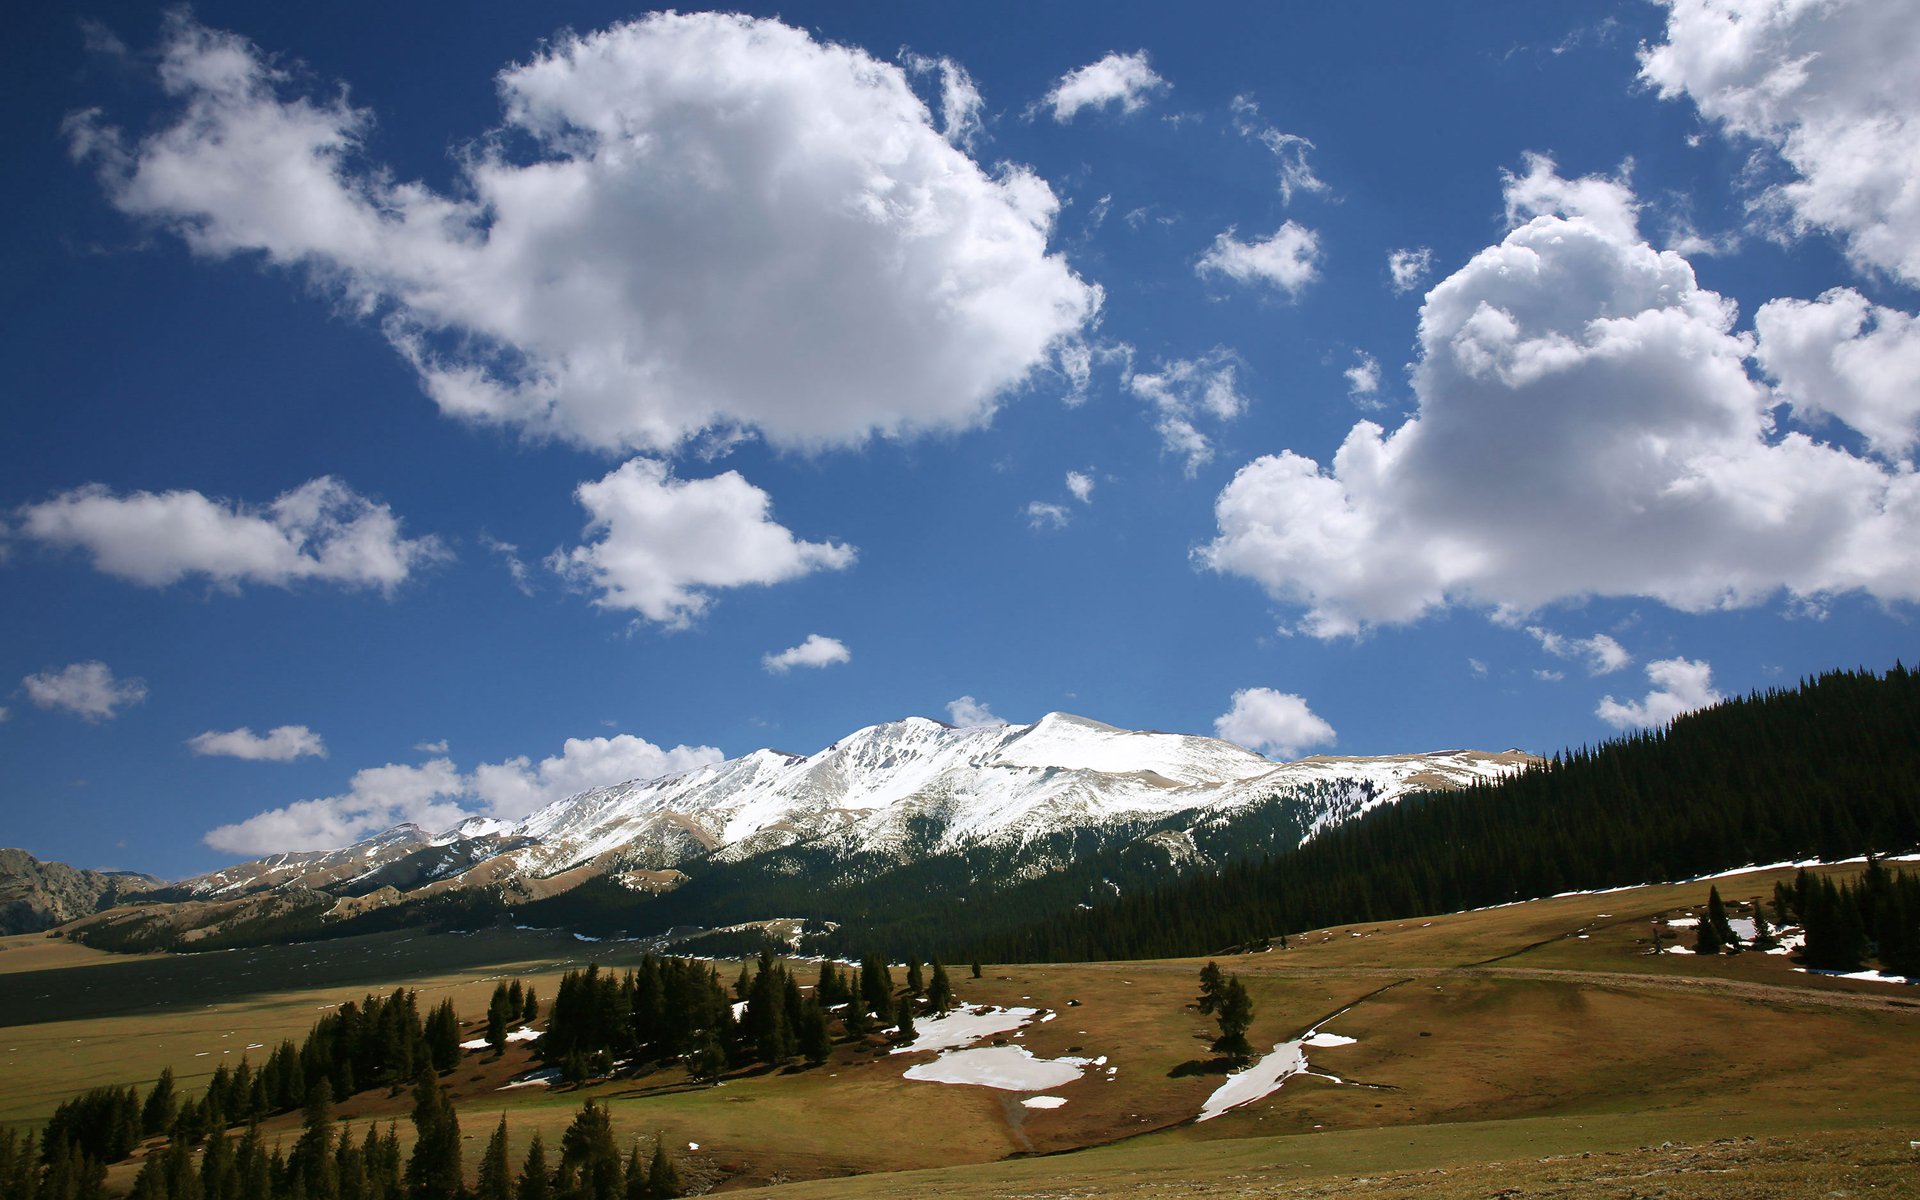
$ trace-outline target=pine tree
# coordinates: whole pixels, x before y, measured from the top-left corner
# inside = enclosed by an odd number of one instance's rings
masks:
[[[502,983],[497,985],[489,1004],[485,1037],[487,1044],[496,1056],[504,1052],[505,1043],[509,1022],[518,1015],[516,1010],[510,1007],[509,989]]]
[[[639,1139],[635,1138],[630,1149],[625,1168],[625,1200],[651,1200],[651,1192],[648,1186],[647,1167],[642,1158]]]
[[[514,1200],[552,1200],[552,1179],[547,1163],[543,1138],[537,1131],[532,1139],[517,1182]]]
[[[1228,976],[1218,992],[1218,1000],[1214,1007],[1221,1032],[1211,1047],[1214,1052],[1235,1059],[1242,1059],[1252,1056],[1252,1048],[1245,1035],[1252,1022],[1253,1006],[1249,995],[1238,976]]]
[[[1714,927],[1715,935],[1729,953],[1738,953],[1741,949],[1741,943],[1731,926],[1725,905],[1717,890],[1717,886],[1711,886],[1706,923]]]
[[[932,978],[927,991],[927,998],[930,1009],[937,1014],[944,1015],[952,1009],[954,1004],[954,995],[952,986],[945,967],[936,959],[933,964]]]
[[[561,1146],[561,1176],[570,1185],[569,1190],[586,1200],[621,1200],[622,1166],[606,1108],[587,1100],[563,1135]]]
[[[1199,974],[1200,992],[1195,1004],[1202,1014],[1211,1015],[1215,1013],[1219,1005],[1226,978],[1216,962],[1209,961]]]
[[[521,1015],[522,1025],[530,1025],[537,1019],[540,1010],[535,988],[530,984],[525,988],[524,999],[524,1005]]]
[[[330,1200],[337,1193],[337,1180],[334,1174],[334,1132],[330,1100],[331,1086],[317,1080],[310,1086],[303,1119],[303,1130],[289,1157],[289,1168],[292,1174],[301,1180],[308,1200]]]
[[[982,976],[982,963],[976,959],[971,964],[971,977],[979,980]]]
[[[406,1167],[405,1183],[408,1196],[413,1200],[452,1200],[460,1194],[462,1183],[460,1138],[457,1117],[443,1087],[429,1070],[423,1070],[415,1082],[412,1119],[417,1132],[415,1147]]]
[[[489,1141],[481,1161],[473,1200],[513,1200],[512,1176],[509,1156],[506,1118],[504,1112],[497,1127]]]
[[[175,1089],[175,1078],[171,1067],[166,1067],[147,1096],[142,1113],[142,1130],[146,1137],[164,1133],[170,1129],[177,1114],[179,1102]]]
[[[648,1172],[648,1190],[656,1200],[672,1200],[682,1195],[684,1188],[676,1164],[666,1148],[664,1134],[657,1134],[654,1141],[654,1151]]]
[[[917,954],[909,963],[907,977],[907,991],[910,996],[920,996],[924,991],[924,982],[921,963]]]
[[[899,999],[895,1012],[896,1031],[893,1036],[895,1041],[909,1044],[917,1038],[913,1015],[913,1001],[910,995],[903,995]]]

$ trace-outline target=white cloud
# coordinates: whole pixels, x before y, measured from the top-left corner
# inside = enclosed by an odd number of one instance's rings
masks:
[[[445,738],[434,741],[425,741],[415,744],[413,749],[425,753],[440,755],[446,754],[449,748],[449,743]]]
[[[1248,403],[1237,387],[1238,358],[1225,348],[1218,347],[1197,359],[1167,361],[1157,372],[1139,372],[1128,368],[1122,378],[1131,392],[1152,405],[1165,452],[1184,459],[1185,473],[1191,478],[1214,454],[1211,442],[1193,422],[1204,415],[1225,422],[1243,413]]]
[[[1816,227],[1839,235],[1854,262],[1920,283],[1920,90],[1912,85],[1915,63],[1920,61],[1920,23],[1909,5],[1871,0],[1670,0],[1665,42],[1641,50],[1641,75],[1665,98],[1690,97],[1704,118],[1734,135],[1758,140],[1776,153],[1796,177],[1766,191],[1760,210],[1780,214],[1797,233]]]
[[[647,780],[721,762],[725,757],[716,747],[680,745],[668,750],[633,735],[622,734],[611,737],[566,738],[561,755],[544,758],[535,766],[526,756],[476,767],[469,780],[470,792],[485,804],[487,815],[505,819],[520,818],[546,805],[592,789],[635,780]]]
[[[1632,655],[1611,636],[1601,633],[1582,639],[1571,639],[1538,625],[1529,625],[1526,630],[1546,652],[1560,658],[1584,661],[1590,674],[1597,676],[1617,672],[1632,661]]]
[[[1238,132],[1265,145],[1277,160],[1283,204],[1290,204],[1296,192],[1316,193],[1328,191],[1328,185],[1315,174],[1308,161],[1308,153],[1315,148],[1314,143],[1303,136],[1281,131],[1260,119],[1258,105],[1249,95],[1235,96],[1231,106],[1235,127]]]
[[[1117,105],[1122,114],[1130,114],[1144,107],[1151,96],[1169,89],[1171,85],[1152,70],[1146,52],[1142,50],[1131,54],[1110,53],[1096,62],[1073,70],[1061,77],[1040,103],[1051,109],[1054,121],[1064,123],[1071,121],[1076,114],[1087,108],[1103,109]]]
[[[505,116],[497,133],[464,143],[457,184],[444,194],[360,162],[373,114],[348,105],[344,92],[307,97],[249,41],[175,17],[168,22],[159,79],[173,109],[156,131],[132,141],[90,112],[68,122],[72,152],[95,165],[118,208],[172,230],[207,257],[255,255],[306,274],[374,320],[448,415],[604,449],[668,452],[705,433],[757,432],[782,447],[813,448],[985,424],[1004,395],[1026,383],[1092,320],[1102,297],[1046,248],[1058,202],[1045,181],[1015,165],[991,176],[939,134],[901,68],[774,21],[707,13],[660,13],[584,36],[562,34],[495,78]]]
[[[1467,660],[1470,672],[1477,678],[1486,678],[1488,674],[1488,668],[1486,662],[1470,656]]]
[[[841,569],[853,563],[856,551],[844,544],[805,542],[771,518],[771,498],[732,470],[708,479],[674,479],[663,462],[636,457],[601,479],[580,484],[575,495],[591,515],[588,543],[554,553],[549,565],[572,581],[600,592],[594,602],[602,607],[633,610],[648,620],[677,628],[684,627],[711,605],[713,589],[778,583],[824,569]]]
[[[1835,288],[1813,301],[1779,298],[1761,306],[1755,316],[1758,363],[1778,381],[1777,394],[1792,404],[1795,414],[1811,422],[1830,415],[1864,434],[1873,450],[1890,458],[1905,458],[1920,438],[1920,319],[1873,303],[1851,288]]]
[[[327,752],[322,737],[304,725],[283,725],[270,730],[264,735],[257,735],[248,727],[227,731],[207,731],[193,737],[186,742],[195,755],[228,757],[253,761],[289,762],[305,756],[325,757]]]
[[[1711,669],[1707,661],[1676,658],[1650,662],[1646,669],[1649,679],[1655,686],[1641,702],[1617,701],[1610,695],[1603,698],[1595,710],[1599,718],[1620,730],[1663,726],[1679,715],[1716,703],[1723,697],[1711,687]]]
[[[1249,688],[1236,691],[1233,695],[1230,710],[1215,720],[1216,734],[1223,739],[1254,750],[1282,758],[1295,758],[1306,748],[1333,744],[1337,738],[1331,725],[1312,712],[1303,697],[1266,688]]]
[[[1535,679],[1544,682],[1559,682],[1564,680],[1565,676],[1563,672],[1547,669],[1534,669],[1533,674]]]
[[[1585,177],[1570,180],[1561,177],[1551,157],[1529,152],[1523,156],[1527,171],[1523,176],[1503,170],[1503,192],[1509,229],[1524,226],[1539,217],[1560,217],[1578,221],[1616,243],[1638,243],[1639,204],[1625,178]]]
[[[679,746],[667,751],[640,738],[625,735],[566,740],[561,753],[534,763],[523,755],[462,773],[453,761],[442,756],[417,765],[392,764],[356,771],[343,794],[297,802],[210,830],[202,840],[215,850],[250,855],[340,847],[401,823],[412,823],[433,832],[446,831],[469,817],[482,814],[509,820],[518,819],[553,801],[588,790],[636,779],[653,778],[721,761],[723,756],[715,748]]]
[[[1071,514],[1067,508],[1059,504],[1041,501],[1031,501],[1024,510],[1031,527],[1035,529],[1061,529],[1066,527],[1071,519]]]
[[[1084,504],[1091,504],[1093,491],[1096,485],[1095,480],[1089,472],[1069,471],[1066,475],[1065,482],[1069,491],[1076,500]]]
[[[1355,364],[1345,370],[1344,374],[1349,386],[1349,396],[1357,400],[1369,400],[1377,395],[1381,382],[1381,372],[1378,360],[1364,351],[1357,351]]]
[[[1699,285],[1685,259],[1637,240],[1629,224],[1634,201],[1618,181],[1592,180],[1555,188],[1536,169],[1509,182],[1517,219],[1550,194],[1573,197],[1580,214],[1535,214],[1430,291],[1422,308],[1413,385],[1420,411],[1392,432],[1368,420],[1354,426],[1328,466],[1288,451],[1244,466],[1215,503],[1219,535],[1197,558],[1215,570],[1246,576],[1305,613],[1302,627],[1321,637],[1355,634],[1374,624],[1407,622],[1451,603],[1530,612],[1554,600],[1592,595],[1646,596],[1690,612],[1749,606],[1782,591],[1801,599],[1861,590],[1885,601],[1920,599],[1920,478],[1774,428],[1768,391],[1746,374],[1750,340],[1734,332],[1735,307]]]
[[[519,557],[518,546],[497,539],[483,531],[479,539],[483,547],[503,561],[516,589],[524,595],[530,596],[534,594],[531,571],[527,563]]]
[[[972,77],[960,64],[947,57],[932,57],[908,53],[902,57],[903,64],[915,74],[938,74],[941,87],[941,132],[950,144],[970,154],[984,133],[983,115],[984,99]]]
[[[1392,290],[1397,295],[1414,290],[1424,283],[1432,269],[1432,250],[1427,247],[1395,249],[1389,253],[1388,261]]]
[[[10,717],[10,709],[5,706],[0,706],[0,722],[6,722]]]
[[[18,510],[21,533],[53,546],[84,548],[99,571],[144,585],[160,587],[200,574],[224,589],[250,582],[285,587],[304,579],[391,591],[415,570],[446,556],[437,538],[401,538],[401,522],[386,505],[374,503],[331,477],[320,477],[287,492],[264,508],[211,499],[192,490],[117,495],[99,483],[83,486]]]
[[[39,708],[68,711],[91,722],[114,718],[120,708],[139,703],[147,697],[147,687],[141,679],[118,679],[104,663],[98,660],[71,664],[57,671],[50,671],[27,676],[22,681],[29,700]]]
[[[848,648],[837,639],[812,633],[801,643],[775,654],[771,653],[763,656],[763,668],[770,673],[785,673],[794,667],[821,668],[850,661],[851,654]]]
[[[992,713],[985,702],[979,701],[969,694],[949,702],[946,707],[951,725],[963,728],[1006,725],[1006,721]]]
[[[1249,243],[1239,241],[1231,229],[1216,236],[1214,243],[1198,262],[1195,270],[1199,275],[1220,274],[1244,284],[1265,282],[1296,297],[1304,288],[1318,278],[1319,239],[1313,231],[1289,220],[1267,238]]]

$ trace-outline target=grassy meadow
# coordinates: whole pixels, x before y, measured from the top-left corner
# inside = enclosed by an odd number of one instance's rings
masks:
[[[1647,953],[1655,921],[1704,910],[1707,882],[1571,896],[1444,917],[1312,931],[1272,950],[1218,959],[1245,982],[1256,1004],[1251,1039],[1261,1050],[1318,1026],[1355,1042],[1307,1050],[1308,1070],[1265,1098],[1200,1124],[1192,1120],[1223,1076],[1202,1071],[1213,1024],[1190,1006],[1203,960],[988,966],[980,980],[952,972],[962,1002],[1036,1006],[1048,1015],[1006,1039],[1038,1055],[1108,1059],[1050,1094],[1067,1102],[1055,1109],[1023,1108],[1020,1093],[904,1080],[901,1071],[931,1054],[893,1055],[879,1044],[841,1045],[822,1067],[738,1072],[716,1086],[693,1085],[677,1071],[569,1088],[501,1087],[534,1064],[523,1044],[499,1058],[472,1052],[450,1078],[473,1171],[485,1139],[504,1113],[516,1161],[536,1129],[553,1145],[585,1098],[608,1102],[620,1138],[664,1136],[692,1176],[727,1191],[783,1184],[789,1196],[1270,1195],[1488,1195],[1510,1186],[1524,1195],[1779,1195],[1873,1186],[1900,1196],[1920,1184],[1920,988],[1796,973],[1789,957],[1751,953],[1718,959]],[[470,935],[399,934],[193,956],[112,956],[41,936],[0,939],[0,1122],[23,1127],[42,1121],[61,1099],[100,1083],[148,1085],[168,1065],[188,1090],[250,1047],[255,1064],[282,1038],[300,1039],[323,1009],[363,993],[417,987],[425,1008],[449,995],[473,1032],[498,979],[524,977],[549,1001],[563,971],[592,959],[617,970],[637,959],[637,948],[536,931],[500,930]],[[405,1141],[408,1098],[370,1090],[338,1108],[342,1122],[399,1119]],[[1730,904],[1768,895],[1783,871],[1717,880]],[[291,1143],[297,1113],[269,1125]],[[129,1182],[138,1162],[117,1165],[112,1179]]]

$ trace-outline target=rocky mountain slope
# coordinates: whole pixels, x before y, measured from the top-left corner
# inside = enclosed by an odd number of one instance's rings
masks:
[[[822,893],[938,862],[951,866],[935,876],[991,889],[1056,871],[1090,854],[1132,847],[1177,872],[1220,859],[1238,845],[1290,845],[1412,790],[1449,788],[1511,772],[1530,760],[1525,754],[1463,751],[1375,758],[1314,757],[1283,765],[1216,738],[1127,730],[1055,712],[1030,725],[959,728],[918,717],[864,728],[809,757],[768,750],[659,779],[631,781],[558,801],[513,824],[479,817],[440,834],[405,825],[339,850],[270,856],[193,879],[154,895],[137,922],[216,932],[244,922],[351,921],[385,909],[426,903],[511,906],[550,900],[591,882],[645,896],[675,891],[694,879],[723,879],[736,902],[728,914],[691,912],[684,903],[663,908],[689,920],[741,919],[760,879],[769,904],[780,880],[805,879]]]
[[[162,880],[132,872],[100,872],[75,868],[59,862],[44,862],[17,848],[0,849],[0,935],[41,931],[113,905],[132,895],[165,885]]]

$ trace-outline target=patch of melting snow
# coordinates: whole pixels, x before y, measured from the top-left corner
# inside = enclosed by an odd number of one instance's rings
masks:
[[[1021,1101],[1022,1106],[1031,1109],[1056,1109],[1062,1107],[1068,1102],[1065,1097],[1053,1096],[1034,1096]]]
[[[1691,928],[1696,927],[1701,923],[1697,917],[1685,916],[1668,919],[1665,923],[1672,928]]]
[[[916,1040],[909,1045],[892,1049],[892,1054],[954,1049],[968,1046],[982,1038],[1019,1029],[1039,1014],[1037,1009],[1026,1007],[997,1008],[993,1006],[966,1006],[954,1010],[945,1016],[916,1021]]]
[[[1796,967],[1792,969],[1797,973],[1808,973],[1837,978],[1908,985],[1920,984],[1920,977],[1913,977],[1889,974],[1874,970],[1867,970],[1852,972],[1842,972],[1830,970]]]
[[[518,1042],[531,1041],[536,1039],[540,1036],[540,1032],[524,1026],[505,1034],[505,1042]],[[460,1048],[464,1050],[479,1050],[486,1049],[489,1044],[485,1036],[460,1043]]]
[[[904,1072],[904,1078],[919,1081],[991,1087],[1009,1091],[1038,1092],[1061,1086],[1080,1078],[1090,1059],[1071,1056],[1054,1059],[1037,1059],[1025,1047],[995,1046],[951,1051],[930,1062],[917,1065]]]
[[[1683,955],[1689,956],[1695,953],[1692,949],[1682,946],[1663,947],[1661,952],[1666,954]]]
[[[510,1081],[497,1090],[506,1090],[514,1088],[532,1086],[550,1086],[559,1080],[561,1075],[560,1068],[552,1067],[538,1070],[527,1074]]]
[[[1208,1097],[1196,1119],[1202,1123],[1233,1109],[1261,1099],[1278,1090],[1287,1079],[1303,1074],[1314,1074],[1335,1083],[1343,1082],[1338,1077],[1308,1070],[1304,1046],[1320,1048],[1355,1044],[1356,1039],[1321,1032],[1317,1026],[1296,1040],[1274,1044],[1273,1051],[1230,1077]]]

